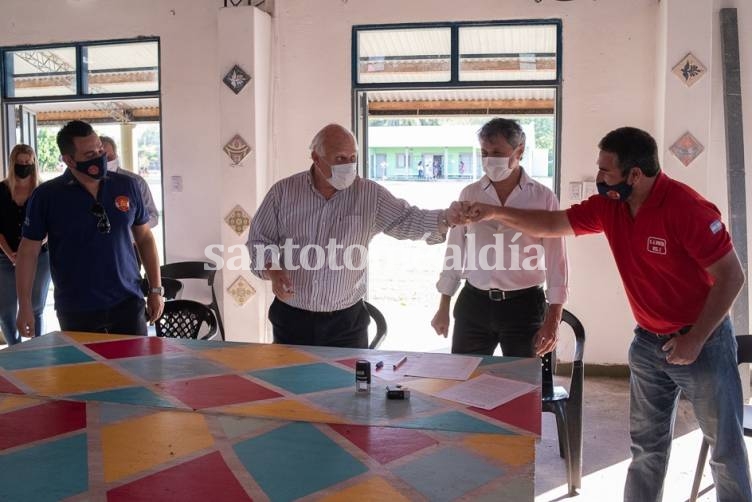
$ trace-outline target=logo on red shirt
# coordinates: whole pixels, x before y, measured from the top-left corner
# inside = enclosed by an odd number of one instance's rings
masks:
[[[661,238],[653,237],[648,237],[647,244],[647,250],[652,253],[656,254],[667,255],[667,249],[666,240]]]
[[[123,212],[128,212],[130,208],[129,203],[129,198],[126,196],[118,196],[115,200],[115,204],[116,208]]]

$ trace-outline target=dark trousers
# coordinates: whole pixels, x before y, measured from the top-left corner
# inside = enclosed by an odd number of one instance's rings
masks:
[[[269,309],[269,319],[273,326],[274,343],[301,345],[364,348],[368,348],[368,326],[370,322],[370,317],[363,302],[359,301],[349,308],[332,312],[316,312],[299,309],[291,306],[275,298]]]
[[[132,297],[108,309],[95,311],[77,312],[56,312],[62,331],[77,331],[147,336],[147,331],[144,298]]]
[[[498,343],[504,356],[521,357],[533,357],[535,353],[533,345],[534,336],[543,323],[546,310],[545,294],[541,288],[532,289],[525,294],[504,300],[494,301],[485,293],[466,285],[460,292],[454,308],[454,326],[452,344],[452,353],[467,354],[492,355]]]

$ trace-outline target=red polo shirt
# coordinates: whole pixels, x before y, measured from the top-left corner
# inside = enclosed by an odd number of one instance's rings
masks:
[[[603,232],[610,245],[637,323],[646,330],[662,334],[674,332],[684,326],[694,324],[705,303],[713,279],[705,269],[734,249],[718,208],[687,186],[659,172],[650,194],[633,218],[626,203],[595,195],[566,211],[570,224],[577,236]]]

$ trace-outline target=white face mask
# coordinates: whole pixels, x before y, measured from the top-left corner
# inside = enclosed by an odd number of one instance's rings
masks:
[[[111,172],[117,171],[120,165],[119,164],[119,160],[120,159],[116,158],[111,161],[107,161],[107,170]]]
[[[326,180],[331,186],[338,190],[343,190],[349,187],[354,181],[357,175],[356,168],[356,163],[348,163],[346,164],[339,164],[331,166],[332,176]]]
[[[512,173],[513,169],[509,167],[510,157],[482,157],[482,166],[485,173],[493,182],[501,181],[509,177]]]

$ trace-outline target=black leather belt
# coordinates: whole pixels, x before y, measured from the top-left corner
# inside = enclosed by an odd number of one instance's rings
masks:
[[[488,290],[477,288],[467,281],[465,283],[465,288],[466,288],[474,293],[486,296],[493,301],[502,301],[530,294],[542,290],[542,286],[534,286],[527,288],[516,290],[505,291],[503,290],[493,288]]]
[[[683,335],[690,331],[692,327],[692,325],[688,325],[681,328],[675,332],[664,334],[654,333],[647,330],[644,330],[649,333],[661,338],[667,337],[671,338],[671,337]]]

